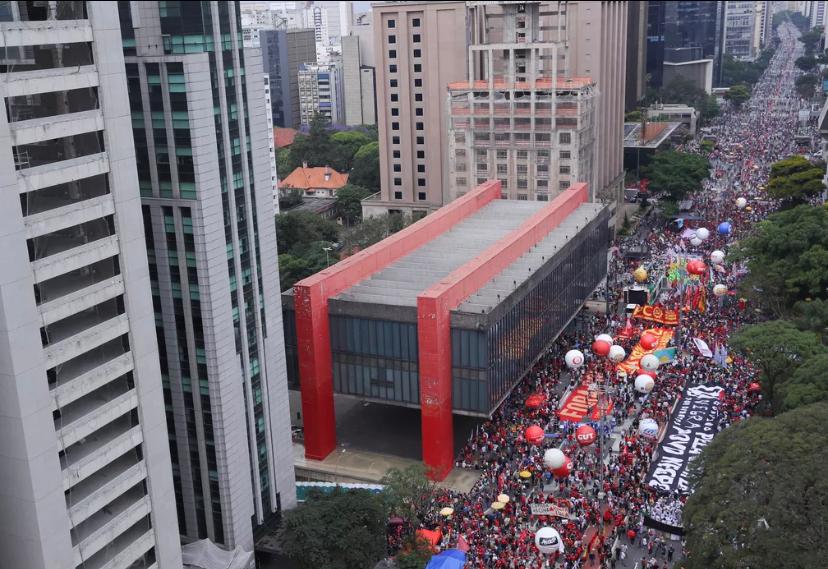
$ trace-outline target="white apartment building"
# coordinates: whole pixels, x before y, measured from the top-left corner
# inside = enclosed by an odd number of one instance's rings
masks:
[[[315,114],[319,113],[327,118],[333,124],[342,124],[344,120],[344,100],[341,71],[337,65],[327,64],[312,65],[308,64],[299,66],[298,78],[299,82],[299,92],[300,120],[302,125],[309,125]]]
[[[724,54],[730,55],[736,59],[749,61],[754,59],[757,55],[755,38],[756,32],[756,1],[727,1],[725,9]]]
[[[115,2],[4,2],[0,8],[0,89],[0,192],[0,492],[0,567],[12,569],[178,569],[182,566],[162,387],[133,142],[130,137],[130,111],[119,30],[118,8]]]

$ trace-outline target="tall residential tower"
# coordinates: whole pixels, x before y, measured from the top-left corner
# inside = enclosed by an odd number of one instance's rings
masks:
[[[253,550],[253,529],[279,509],[294,505],[295,499],[275,234],[269,164],[268,137],[261,56],[258,50],[243,50],[238,2],[119,2],[129,96],[161,366],[179,520],[181,534]]]
[[[129,131],[130,118],[115,2],[2,2],[0,8],[0,175],[0,456],[0,566],[16,569],[178,569],[182,567],[158,358],[133,143],[124,133]]]

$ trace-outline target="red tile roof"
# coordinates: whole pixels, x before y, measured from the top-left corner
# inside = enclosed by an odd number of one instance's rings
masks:
[[[348,174],[342,174],[326,166],[324,167],[298,167],[279,183],[279,187],[283,189],[289,188],[306,190],[317,189],[325,189],[336,190],[346,185],[348,180]]]
[[[274,127],[273,130],[274,143],[276,148],[283,148],[292,144],[298,132],[296,129],[279,127]]]

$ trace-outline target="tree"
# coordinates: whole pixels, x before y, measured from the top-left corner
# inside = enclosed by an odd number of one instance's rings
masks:
[[[672,80],[660,90],[656,91],[650,91],[646,98],[647,103],[651,104],[655,102],[672,103],[678,103],[692,106],[700,111],[700,118],[702,123],[718,114],[719,109],[714,96],[708,95],[706,91],[698,87],[691,81],[682,77],[677,77]]]
[[[373,216],[365,219],[359,224],[343,232],[341,239],[343,254],[348,255],[353,254],[374,244],[402,229],[412,222],[411,216],[404,216],[400,214],[386,214],[379,216]]]
[[[817,60],[814,56],[810,55],[805,55],[800,57],[795,60],[795,65],[803,71],[807,72],[815,68],[817,64]]]
[[[656,153],[651,163],[645,168],[645,174],[650,181],[649,189],[654,193],[667,192],[672,200],[679,201],[685,197],[687,193],[697,190],[702,182],[709,174],[709,166],[707,158],[694,154],[672,151]]]
[[[782,406],[783,410],[787,411],[821,401],[828,401],[828,351],[816,355],[806,360],[804,364],[795,371],[789,380],[782,385],[782,395],[783,399]]]
[[[786,205],[793,205],[806,202],[809,198],[822,192],[825,188],[823,181],[825,168],[816,166],[801,155],[796,155],[776,162],[772,166],[767,189],[769,196],[786,201]]]
[[[691,464],[691,482],[696,490],[688,499],[683,517],[689,554],[686,569],[798,569],[808,567],[823,567],[828,551],[828,528],[824,511],[828,503],[828,480],[824,472],[828,459],[828,403],[818,403],[796,409],[773,418],[755,417],[727,429],[718,435]]]
[[[276,216],[277,238],[278,247],[281,253],[293,253],[296,246],[302,246],[315,241],[337,242],[339,234],[339,227],[336,223],[322,218],[309,211],[283,213]]]
[[[360,148],[369,143],[374,141],[364,132],[357,130],[345,131],[335,133],[330,137],[333,144],[333,150],[336,155],[336,161],[342,161],[342,167],[339,171],[350,171],[353,166],[355,155]]]
[[[436,484],[427,478],[425,465],[419,464],[414,464],[403,470],[393,468],[388,470],[380,483],[385,486],[382,496],[384,500],[390,516],[396,516],[402,518],[412,530],[420,526],[433,506],[431,500],[436,488]]]
[[[372,191],[362,187],[351,184],[348,184],[336,191],[336,207],[337,215],[343,219],[343,222],[349,225],[360,222],[362,218],[362,213],[361,200],[373,193]]]
[[[423,539],[410,538],[405,541],[400,552],[396,555],[395,560],[398,569],[423,569],[434,554],[428,541]]]
[[[303,203],[303,191],[299,189],[291,189],[280,195],[279,200],[279,210],[287,210]]]
[[[774,413],[779,413],[783,407],[784,388],[781,387],[796,369],[804,364],[807,359],[826,351],[815,334],[798,330],[791,322],[784,320],[774,320],[747,326],[739,330],[731,339],[731,346],[736,350],[745,354],[751,362],[761,370],[760,382],[762,386],[765,402]]]
[[[372,567],[385,556],[387,517],[381,497],[362,490],[342,490],[337,487],[331,495],[311,494],[303,505],[285,514],[281,541],[284,553],[301,569],[349,569],[357,567]]]
[[[339,171],[338,164],[329,163],[333,153],[328,121],[325,117],[317,113],[311,120],[308,135],[297,134],[290,148],[288,165],[290,172],[306,163],[310,167],[329,166]]]
[[[794,310],[797,316],[794,322],[800,330],[812,331],[822,338],[823,344],[828,344],[828,300],[819,298],[797,302],[794,306]]]
[[[814,89],[819,83],[819,78],[813,74],[807,74],[799,77],[795,80],[795,86],[799,96],[806,99],[810,99],[814,94]]]
[[[278,176],[282,179],[288,176],[293,170],[290,152],[290,147],[276,149],[276,167]]]
[[[362,146],[355,154],[353,160],[353,168],[349,177],[349,182],[376,192],[380,189],[379,148],[378,142],[371,142]]]
[[[799,40],[804,46],[806,55],[812,54],[821,41],[822,37],[823,28],[818,26],[800,35]]]
[[[724,98],[732,103],[735,107],[740,108],[744,102],[750,99],[750,90],[743,84],[733,85],[725,94]]]
[[[624,121],[627,122],[641,122],[643,115],[640,110],[635,110],[629,112],[625,114]]]
[[[828,250],[828,208],[801,205],[800,206],[775,213],[759,224],[750,236],[742,240],[733,253],[735,259],[747,259],[749,272],[743,282],[742,292],[778,316],[788,315],[795,303],[810,298],[824,298],[828,284],[828,265],[826,261]]]

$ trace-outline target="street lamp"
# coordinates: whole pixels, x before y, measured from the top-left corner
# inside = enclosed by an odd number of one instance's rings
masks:
[[[329,257],[329,253],[332,249],[331,245],[326,247],[322,247],[326,254],[326,267],[329,267],[330,265]]]

